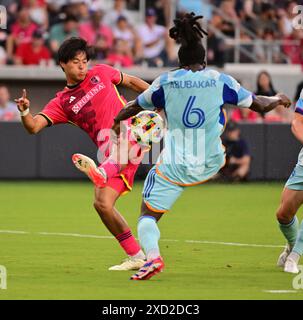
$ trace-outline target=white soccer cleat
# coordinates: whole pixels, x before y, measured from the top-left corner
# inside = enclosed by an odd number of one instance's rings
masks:
[[[113,271],[124,271],[135,270],[139,270],[146,262],[146,260],[140,259],[135,259],[130,257],[130,258],[125,259],[120,265],[116,265],[109,268],[108,270]]]
[[[287,244],[284,250],[280,255],[277,262],[277,266],[283,268],[284,268],[285,264],[286,261],[288,257],[291,252],[291,250],[289,244]]]
[[[89,178],[96,186],[100,188],[105,187],[107,180],[106,175],[100,170],[98,168],[94,161],[90,158],[84,155],[80,154],[75,154],[72,156],[72,160],[77,169],[86,174]]]
[[[289,258],[288,257],[285,263],[284,270],[284,272],[290,273],[297,274],[299,273],[298,265],[293,259]]]

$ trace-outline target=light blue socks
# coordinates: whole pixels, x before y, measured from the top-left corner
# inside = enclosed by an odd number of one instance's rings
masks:
[[[279,223],[279,226],[281,231],[287,240],[291,248],[293,248],[296,242],[297,237],[298,233],[299,223],[298,218],[295,216],[292,221],[288,224],[283,224]]]
[[[143,216],[139,219],[138,228],[138,235],[140,243],[142,247],[146,254],[148,260],[154,259],[160,256],[160,252],[158,243],[160,238],[160,231],[157,225],[156,219],[154,217],[150,216]]]

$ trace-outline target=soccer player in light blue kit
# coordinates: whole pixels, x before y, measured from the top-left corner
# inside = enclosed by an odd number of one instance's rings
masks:
[[[260,112],[268,112],[279,105],[290,106],[290,100],[282,94],[275,97],[255,97],[252,93],[241,87],[239,83],[230,76],[205,68],[205,50],[200,40],[206,33],[197,20],[203,17],[187,14],[182,20],[175,20],[175,26],[170,29],[170,37],[181,43],[179,53],[180,69],[166,73],[157,78],[149,88],[134,101],[129,103],[116,117],[113,129],[118,133],[119,123],[145,109],[150,110],[163,109],[167,118],[168,130],[165,136],[165,147],[155,166],[150,171],[145,181],[141,213],[138,225],[138,234],[141,245],[146,253],[148,261],[137,273],[130,278],[134,280],[146,280],[164,269],[164,263],[160,254],[158,242],[160,237],[160,233],[157,223],[164,213],[168,211],[186,187],[200,184],[212,178],[225,163],[225,154],[220,137],[224,129],[226,119],[223,106],[227,104]]]
[[[285,249],[279,257],[277,264],[280,267],[284,268],[285,272],[297,274],[299,271],[298,265],[300,258],[303,254],[303,221],[300,226],[296,214],[303,202],[303,148],[298,156],[298,162],[286,184],[283,192],[280,206],[277,212],[277,221],[278,219],[280,229],[287,241],[287,245]],[[292,131],[295,137],[303,144],[303,89],[296,105],[294,121],[292,123]]]

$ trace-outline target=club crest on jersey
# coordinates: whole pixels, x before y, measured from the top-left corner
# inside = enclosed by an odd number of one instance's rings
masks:
[[[90,80],[92,84],[96,84],[100,82],[100,80],[99,76],[93,76]]]

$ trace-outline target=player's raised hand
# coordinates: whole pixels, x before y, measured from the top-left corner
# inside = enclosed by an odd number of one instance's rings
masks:
[[[22,93],[22,97],[18,99],[13,100],[17,103],[17,106],[20,112],[22,112],[28,109],[30,105],[30,101],[27,98],[27,94],[26,89],[23,89]]]
[[[290,107],[292,103],[290,99],[284,94],[282,93],[277,93],[279,94],[275,95],[281,99],[281,106],[282,104],[285,108],[289,108]]]

